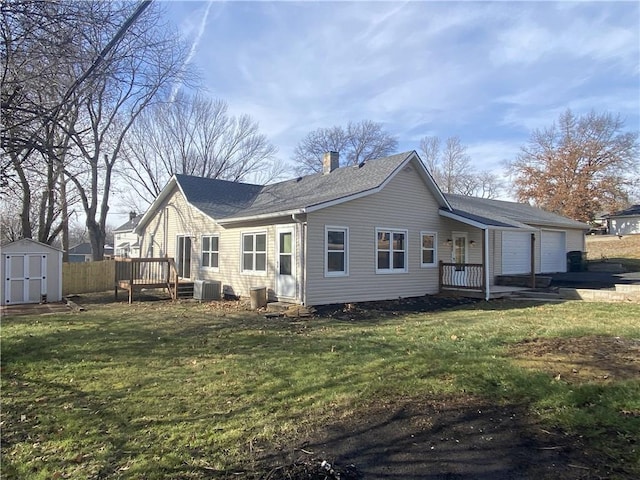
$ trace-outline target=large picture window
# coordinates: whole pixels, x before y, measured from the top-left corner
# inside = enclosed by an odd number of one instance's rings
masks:
[[[202,261],[201,263],[202,267],[217,269],[219,268],[219,237],[216,235],[210,235],[208,236],[202,236]]]
[[[421,265],[424,267],[431,267],[436,265],[437,261],[437,237],[436,233],[428,232],[421,232]]]
[[[246,233],[242,235],[242,271],[249,273],[253,272],[266,273],[266,233],[262,232],[257,233]]]
[[[399,230],[383,229],[376,229],[376,273],[403,273],[407,272],[407,230]]]
[[[348,229],[345,227],[325,227],[325,276],[344,276],[348,275]]]

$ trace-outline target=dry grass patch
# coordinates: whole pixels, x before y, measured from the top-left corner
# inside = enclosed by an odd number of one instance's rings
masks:
[[[613,236],[599,236],[595,235],[586,237],[587,260],[592,261],[606,261],[614,263],[622,263],[629,271],[640,271],[640,234],[634,235],[626,235],[621,237]]]
[[[545,372],[558,381],[564,381],[570,383],[583,383],[587,382],[606,383],[623,380],[632,380],[640,378],[640,340],[617,337],[593,336],[572,338],[541,338],[527,339],[512,346],[510,351],[519,366]]]

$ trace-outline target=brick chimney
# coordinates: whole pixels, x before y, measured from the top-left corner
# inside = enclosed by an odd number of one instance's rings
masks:
[[[325,153],[324,152],[323,163],[323,174],[328,174],[335,170],[335,169],[339,168],[339,152],[330,151]]]
[[[129,220],[133,220],[137,215],[138,214],[134,211],[130,211],[129,214]]]

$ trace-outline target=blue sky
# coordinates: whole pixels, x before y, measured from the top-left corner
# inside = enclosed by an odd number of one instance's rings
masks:
[[[361,1],[325,2],[171,1],[163,3],[168,17],[193,45],[192,63],[200,70],[204,87],[211,97],[226,100],[233,114],[247,113],[260,123],[260,128],[279,149],[279,157],[287,161],[298,142],[311,130],[367,119],[382,123],[399,141],[399,150],[418,149],[420,139],[426,135],[459,136],[478,169],[502,170],[501,161],[513,158],[534,129],[549,126],[567,107],[579,114],[592,110],[622,114],[628,130],[640,130],[640,2],[395,2]]]

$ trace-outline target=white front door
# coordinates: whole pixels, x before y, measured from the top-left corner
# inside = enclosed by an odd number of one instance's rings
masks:
[[[277,298],[281,297],[294,299],[296,296],[296,277],[295,244],[295,231],[294,226],[277,227],[276,244],[276,272],[275,287]]]
[[[456,264],[454,268],[453,279],[453,285],[465,286],[467,281],[467,271],[465,265],[467,262],[468,255],[467,246],[467,233],[452,233],[452,239],[453,243],[452,250],[452,263]]]
[[[6,279],[5,280],[5,304],[38,303],[46,299],[46,275],[47,255],[39,254],[19,254],[15,255],[6,255],[5,264]]]

